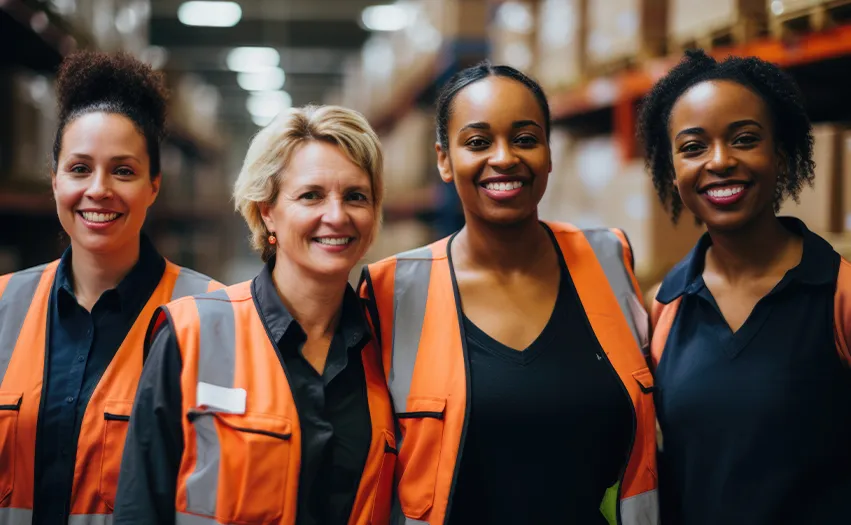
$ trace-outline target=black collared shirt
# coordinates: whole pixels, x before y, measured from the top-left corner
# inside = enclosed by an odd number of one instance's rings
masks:
[[[371,424],[361,352],[371,336],[358,298],[351,286],[346,289],[341,318],[330,347],[324,372],[320,375],[300,353],[306,336],[283,304],[272,279],[273,261],[252,281],[252,293],[257,309],[280,358],[290,384],[301,424],[301,467],[299,478],[297,525],[345,525],[348,521],[368,454],[371,437]],[[156,335],[150,348],[140,383],[126,443],[119,482],[114,519],[114,524],[174,524],[177,477],[183,449],[180,379],[182,365],[178,345],[171,326],[167,321]]]
[[[60,260],[50,296],[48,337],[45,367],[45,379],[39,416],[35,456],[34,524],[54,525],[67,522],[70,509],[77,443],[84,413],[97,384],[143,308],[160,282],[165,269],[165,262],[147,238],[142,236],[139,260],[118,286],[103,293],[90,312],[78,304],[74,291],[71,264],[71,248],[67,249]]]
[[[803,238],[803,259],[755,307],[743,326],[733,334],[702,278],[705,254],[712,241],[705,235],[690,254],[666,278],[656,298],[664,303],[683,297],[656,372],[656,405],[663,438],[663,450],[660,456],[660,492],[664,523],[683,525],[745,524],[750,525],[802,524],[812,525],[846,523],[851,515],[847,504],[851,493],[851,374],[840,358],[834,339],[834,297],[840,258],[830,245],[795,219],[782,218],[785,227]]]

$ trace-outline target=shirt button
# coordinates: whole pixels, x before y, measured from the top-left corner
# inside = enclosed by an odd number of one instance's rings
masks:
[[[70,396],[69,395],[66,399],[66,403],[70,404],[74,402],[74,397]]]
[[[83,362],[84,361],[84,357],[80,355],[80,356],[77,357],[77,361],[79,362]]]

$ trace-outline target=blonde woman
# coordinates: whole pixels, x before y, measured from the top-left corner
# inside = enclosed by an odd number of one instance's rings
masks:
[[[127,441],[117,497],[115,524],[371,524],[388,522],[395,454],[392,411],[378,357],[359,300],[347,281],[350,271],[363,256],[377,232],[383,192],[382,155],[377,136],[359,113],[335,106],[290,109],[254,137],[235,187],[235,204],[252,231],[252,240],[267,265],[255,279],[216,292],[173,302],[160,309],[152,321],[147,358]]]

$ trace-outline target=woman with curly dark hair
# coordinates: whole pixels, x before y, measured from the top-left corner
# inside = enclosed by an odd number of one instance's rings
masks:
[[[814,524],[847,522],[851,514],[846,505],[851,491],[851,379],[848,348],[850,318],[843,296],[849,292],[849,266],[828,243],[796,219],[775,215],[785,198],[796,199],[803,187],[813,183],[812,132],[801,95],[792,79],[774,65],[755,58],[731,58],[718,62],[701,51],[693,51],[653,88],[642,107],[639,124],[648,166],[659,196],[676,220],[683,205],[708,229],[692,251],[665,277],[653,304],[652,356],[656,369],[656,403],[661,430],[660,491],[664,524]]]
[[[128,55],[84,52],[67,57],[58,74],[59,125],[54,141],[51,176],[58,218],[71,243],[60,260],[0,277],[0,522],[13,524],[110,523],[128,419],[142,368],[143,339],[155,308],[175,298],[220,287],[208,277],[167,262],[141,232],[147,211],[158,195],[161,179],[159,145],[164,132],[166,95],[161,77],[147,66]]]

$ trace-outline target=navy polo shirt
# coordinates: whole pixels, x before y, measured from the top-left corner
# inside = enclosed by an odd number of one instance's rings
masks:
[[[664,304],[683,296],[656,373],[656,406],[663,437],[663,449],[659,457],[662,522],[683,525],[745,524],[750,525],[805,524],[809,525],[851,523],[851,374],[839,355],[834,339],[834,292],[841,258],[829,244],[796,219],[780,218],[785,227],[803,238],[803,254],[799,265],[789,271],[770,293],[759,301],[742,328],[732,333],[702,277],[706,251],[711,243],[708,233],[666,278],[656,298]]]
[[[89,312],[79,305],[74,294],[70,247],[61,258],[51,292],[48,317],[48,336],[44,383],[36,439],[34,503],[34,524],[59,524],[67,522],[70,507],[77,443],[83,417],[89,400],[103,374],[138,316],[162,278],[166,263],[147,238],[142,236],[139,260],[118,286],[103,293]]]

